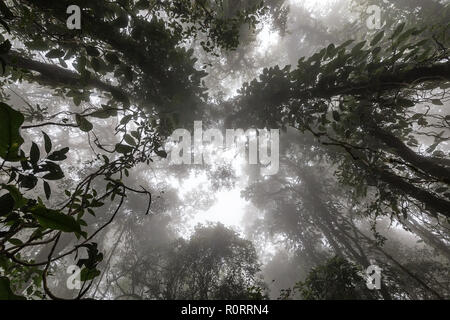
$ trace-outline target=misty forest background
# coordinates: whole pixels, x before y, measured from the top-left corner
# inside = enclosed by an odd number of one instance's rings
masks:
[[[0,299],[446,299],[450,298],[450,148],[450,115],[449,6],[446,0],[330,0],[324,1],[264,0],[157,0],[77,1],[0,0]],[[259,128],[280,129],[280,169],[277,175],[260,176],[260,165],[248,165],[235,150],[217,150],[213,165],[171,165],[164,144],[175,128],[185,128],[192,132],[194,119],[203,121],[204,128]],[[368,290],[365,269],[374,263],[383,269],[381,290]],[[81,30],[68,30],[66,8],[74,3],[82,9]],[[81,289],[71,289],[66,285],[73,265],[80,267]],[[369,9],[380,8],[382,28],[371,29]]]

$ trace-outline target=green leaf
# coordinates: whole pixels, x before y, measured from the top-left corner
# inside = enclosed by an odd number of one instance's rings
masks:
[[[50,172],[42,177],[44,178],[42,179],[49,180],[58,180],[63,178],[64,174],[60,166],[57,164],[53,162],[49,161],[45,161],[45,162],[41,167],[43,172]]]
[[[0,44],[0,54],[6,54],[10,51],[11,47],[11,44],[9,40],[6,40]]]
[[[155,152],[158,156],[163,158],[167,158],[167,154],[164,150],[160,150]]]
[[[399,36],[397,40],[397,44],[399,44],[407,40],[411,35],[415,29],[410,29],[406,31]]]
[[[50,198],[51,194],[51,189],[49,184],[47,183],[49,182],[44,181],[43,183],[44,187],[44,191],[46,196],[47,201]]]
[[[81,130],[85,132],[88,132],[92,130],[93,128],[93,127],[92,123],[88,121],[85,117],[81,116],[78,113],[76,116],[76,122]]]
[[[102,67],[102,63],[100,59],[96,58],[92,58],[91,63],[92,68],[97,72],[101,72],[103,68]]]
[[[11,196],[14,200],[14,209],[19,209],[26,205],[28,201],[26,198],[24,198],[22,194],[15,186],[11,185],[6,185],[2,184],[2,188],[8,190]]]
[[[16,246],[22,245],[23,243],[20,239],[14,238],[12,238],[7,241]]]
[[[120,64],[120,61],[118,57],[113,53],[107,53],[105,56],[106,62],[107,60],[110,64],[115,65]]]
[[[130,146],[122,144],[116,144],[115,149],[116,152],[123,154],[131,153],[132,152],[134,148]]]
[[[122,125],[126,124],[132,119],[132,115],[127,115],[121,119],[120,124]]]
[[[99,270],[95,269],[83,268],[80,274],[80,280],[82,281],[86,281],[91,280],[100,275],[101,273]]]
[[[370,44],[372,46],[376,45],[383,37],[384,35],[384,31],[382,31],[378,33],[373,39]]]
[[[20,134],[19,130],[21,126],[24,121],[24,117],[22,113],[14,110],[6,104],[0,102],[0,157],[7,161],[19,161],[21,158],[18,153],[20,147],[24,141]]]
[[[26,300],[23,296],[15,295],[12,290],[10,286],[10,280],[6,277],[0,277],[0,300]]]
[[[9,214],[14,208],[15,203],[14,198],[10,195],[12,194],[8,193],[0,197],[0,216],[3,216]]]
[[[124,137],[124,141],[130,145],[135,146],[136,146],[136,142],[133,137],[132,137],[128,134],[127,133]]]
[[[338,111],[334,110],[332,114],[333,115],[333,119],[337,122],[341,121],[340,120],[340,115]]]
[[[69,149],[70,148],[66,147],[60,150],[56,151],[55,151],[47,157],[48,160],[55,161],[62,161],[66,159],[67,159],[66,154],[69,150]]]
[[[3,58],[0,57],[0,62],[2,69],[2,74],[3,76],[6,71],[6,63]]]
[[[432,153],[437,147],[441,142],[442,141],[437,141],[439,142],[434,143],[429,147],[426,149],[427,154],[428,153]]]
[[[81,98],[82,100],[81,96],[78,95],[73,97],[73,101],[76,106],[79,106],[81,103]]]
[[[36,143],[33,142],[30,151],[30,162],[34,165],[36,165],[40,158],[40,152],[39,148]]]
[[[48,50],[48,46],[46,42],[42,39],[36,39],[34,40],[29,42],[25,42],[27,49],[31,50],[42,51],[46,51]]]
[[[118,90],[115,90],[111,92],[112,97],[118,101],[123,103],[124,105],[129,106],[130,103],[128,97],[122,93],[122,92]]]
[[[403,30],[405,26],[405,23],[402,23],[398,25],[398,26],[394,32],[391,37],[391,39],[393,39],[400,34]]]
[[[53,230],[57,230],[65,232],[81,234],[81,230],[80,226],[75,219],[71,216],[66,215],[58,211],[49,209],[44,206],[40,204],[32,208],[31,212],[38,221],[41,226],[45,228]]]
[[[64,173],[61,171],[54,171],[56,172],[51,172],[43,176],[42,178],[46,180],[59,180],[63,178],[64,178]]]
[[[136,131],[131,131],[131,135],[135,138],[139,140],[139,133]]]
[[[65,52],[61,50],[57,49],[53,49],[49,51],[45,56],[50,59],[62,58],[65,54]]]
[[[61,58],[59,58],[59,62],[63,68],[68,68],[68,66],[66,62]]]
[[[432,99],[431,102],[435,105],[443,105],[442,101],[439,99]]]
[[[99,53],[98,49],[93,46],[87,46],[86,49],[86,51],[89,56],[97,57],[100,55],[100,51]]]
[[[47,154],[50,153],[50,152],[52,148],[52,144],[51,140],[48,135],[44,132],[42,130],[43,137],[44,135],[45,150]]]
[[[344,48],[348,46],[354,42],[356,40],[349,40],[341,44],[338,48]]]
[[[26,188],[30,190],[34,188],[36,185],[38,181],[38,178],[35,176],[31,174],[26,174],[28,175],[19,175],[19,180],[18,178],[19,186],[22,188]]]
[[[148,8],[150,4],[150,1],[148,0],[139,0],[135,5],[137,9],[142,10],[144,10]]]
[[[89,115],[92,117],[104,119],[106,119],[117,115],[117,110],[113,108],[103,105],[103,109],[98,110],[94,112],[91,114]]]
[[[96,200],[95,200],[91,203],[90,207],[95,208],[104,206],[104,203],[100,201]]]
[[[415,114],[409,119],[413,120],[417,120],[424,116],[425,115],[421,113],[417,113]]]
[[[372,54],[374,57],[378,55],[381,51],[382,50],[381,47],[376,47],[372,50]]]
[[[351,52],[352,54],[353,55],[357,53],[363,48],[366,43],[366,41],[361,41],[363,42],[360,42],[353,47]]]

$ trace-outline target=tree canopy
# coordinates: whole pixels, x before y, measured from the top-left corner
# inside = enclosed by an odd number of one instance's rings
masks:
[[[449,6],[447,1],[339,0],[319,14],[306,5],[280,0],[165,0],[69,1],[4,0],[0,2],[0,232],[0,299],[123,299],[264,299],[268,298],[335,299],[442,299],[449,298],[450,148],[450,105]],[[200,119],[207,129],[281,129],[279,171],[266,177],[260,173],[261,164],[236,164],[236,155],[229,157],[226,150],[216,150],[226,163],[185,166],[169,165],[171,136],[176,128],[191,130]],[[240,233],[222,224],[200,224],[190,233],[185,230],[227,190],[238,191],[247,208]],[[383,282],[379,291],[367,290],[365,269],[375,262],[383,269]],[[81,284],[75,295],[66,285],[68,265],[79,267]],[[366,22],[370,5],[384,12],[381,28],[373,31]],[[68,28],[68,6],[79,6],[81,29]],[[277,267],[285,253],[286,283]],[[232,203],[222,211],[225,218],[233,215]]]

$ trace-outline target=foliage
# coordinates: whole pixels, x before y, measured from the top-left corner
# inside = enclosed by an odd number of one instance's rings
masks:
[[[139,296],[143,299],[219,299],[223,300],[244,299],[262,299],[266,297],[264,290],[264,284],[258,276],[260,269],[255,249],[250,241],[242,239],[233,231],[218,223],[218,225],[202,226],[197,227],[194,234],[187,240],[180,238],[160,247],[151,247],[146,250],[137,250],[130,255],[129,252],[117,273],[121,275],[114,280],[121,291],[119,296]]]
[[[290,66],[266,68],[258,79],[244,85],[236,102],[236,111],[226,119],[229,124],[248,126],[247,119],[252,119],[252,124],[264,127],[294,127],[303,132],[310,132],[323,144],[328,146],[330,160],[339,165],[336,174],[341,177],[341,182],[356,189],[356,198],[368,196],[368,187],[377,188],[376,201],[369,211],[376,215],[384,215],[389,207],[393,215],[400,216],[418,206],[433,216],[449,217],[450,205],[448,190],[449,174],[447,155],[437,147],[449,139],[445,134],[449,117],[436,113],[447,97],[449,60],[447,26],[432,27],[433,37],[420,37],[426,29],[408,28],[402,22],[390,35],[381,30],[370,42],[366,40],[350,46],[354,41],[348,41],[338,46],[331,44],[307,59],[301,58],[296,69],[291,71]],[[419,153],[416,135],[434,137],[434,143],[427,148],[425,156]],[[414,108],[419,104],[425,104],[428,110],[423,113],[415,112]],[[379,46],[380,41],[391,45]],[[249,114],[245,119],[241,114]]]
[[[2,178],[0,202],[0,252],[8,266],[2,266],[2,295],[13,297],[8,280],[15,277],[11,263],[17,268],[41,271],[42,286],[47,297],[58,299],[48,287],[48,277],[53,265],[74,252],[78,258],[77,266],[82,267],[81,277],[84,284],[76,298],[84,296],[100,272],[96,267],[103,258],[93,238],[112,223],[130,193],[149,197],[144,215],[150,213],[151,193],[144,188],[137,190],[125,185],[123,179],[129,176],[129,170],[140,163],[150,164],[152,157],[167,157],[162,147],[163,140],[181,120],[187,123],[200,113],[206,99],[205,88],[201,81],[206,72],[197,70],[192,50],[185,49],[185,43],[203,37],[202,47],[209,53],[217,49],[233,50],[238,44],[239,29],[243,24],[253,29],[263,9],[260,3],[229,8],[225,5],[229,2],[151,1],[62,1],[10,1],[1,2],[1,23],[10,38],[0,44],[0,56],[4,74],[1,85],[27,82],[36,83],[53,89],[54,94],[68,101],[72,101],[76,111],[46,115],[47,108],[28,104],[25,110],[19,110],[4,102],[0,103],[0,151]],[[56,183],[68,183],[66,159],[74,156],[74,151],[65,146],[56,149],[48,130],[42,132],[43,144],[32,142],[30,149],[25,149],[23,131],[52,126],[75,128],[85,134],[96,158],[94,171],[81,178],[74,187],[57,193],[58,203],[53,195]],[[117,117],[119,121],[113,134],[119,139],[112,147],[98,139],[94,123],[99,119],[107,121]],[[66,8],[74,3],[82,7],[82,30],[69,30],[66,26]],[[88,225],[89,216],[105,210],[110,212],[110,217]],[[43,252],[51,248],[44,260],[36,261],[26,258],[33,249]],[[76,237],[72,242],[73,247],[59,253],[56,247],[70,235]],[[95,107],[87,107],[97,96],[101,102]],[[30,290],[29,296],[43,297],[40,291]],[[22,43],[22,48],[11,48],[11,43]],[[22,278],[22,284],[28,282],[27,278]],[[2,101],[7,98],[2,90]]]
[[[374,294],[366,287],[365,279],[361,275],[361,273],[355,265],[340,257],[336,256],[327,261],[327,263],[312,269],[304,282],[299,282],[295,285],[293,290],[299,292],[304,299],[309,300],[348,300],[367,299],[374,298]]]
[[[49,287],[55,270],[73,256],[81,270],[82,287],[74,298],[80,299],[88,294],[98,280],[94,296],[110,263],[116,246],[106,260],[99,238],[109,225],[114,227],[120,212],[125,231],[130,221],[145,222],[170,206],[175,211],[186,210],[187,205],[170,189],[166,201],[152,195],[157,189],[132,184],[132,170],[157,165],[155,159],[168,157],[163,144],[175,128],[191,128],[194,119],[223,124],[225,128],[237,127],[282,128],[289,136],[294,129],[303,136],[292,135],[285,145],[281,174],[268,178],[250,174],[252,183],[242,194],[266,215],[256,232],[266,227],[272,235],[282,234],[298,254],[304,255],[304,267],[318,266],[294,288],[306,299],[342,299],[375,298],[363,289],[356,265],[366,267],[372,255],[383,260],[388,285],[380,294],[384,299],[441,297],[447,294],[439,279],[445,277],[445,265],[440,259],[450,257],[447,246],[450,208],[450,165],[446,148],[450,118],[445,112],[450,78],[448,23],[445,19],[449,6],[436,1],[409,15],[410,1],[360,1],[362,16],[367,6],[375,3],[390,11],[385,29],[372,33],[361,24],[358,36],[366,39],[335,44],[339,38],[322,26],[319,33],[304,38],[316,45],[324,40],[333,42],[309,57],[299,59],[297,65],[265,68],[257,79],[243,85],[237,96],[229,100],[208,97],[204,62],[198,60],[200,49],[220,65],[235,49],[238,62],[249,58],[238,47],[243,35],[248,42],[262,17],[272,16],[281,35],[286,31],[288,7],[281,1],[238,0],[196,1],[174,0],[68,1],[0,0],[0,58],[2,76],[0,86],[0,299],[60,299]],[[179,299],[266,299],[264,283],[259,278],[260,267],[253,244],[220,225],[199,228],[189,240],[166,237],[163,243],[135,248],[136,235],[119,270],[114,270],[116,280],[105,277],[109,287],[113,282],[119,297]],[[386,215],[420,237],[439,254],[435,256],[425,249],[422,261],[409,262],[410,255],[395,250],[398,260],[385,250],[387,239],[376,230],[377,219]],[[22,99],[19,106],[6,92],[15,85],[23,89],[42,90],[58,106],[42,105]],[[206,173],[215,191],[223,187],[235,187],[238,176],[224,165]],[[56,129],[63,129],[76,139],[83,139],[92,157],[55,139]],[[82,30],[68,30],[66,8],[74,3],[82,7]],[[333,281],[334,286],[325,289],[322,280]],[[371,224],[374,240],[368,235],[367,224]],[[410,27],[411,19],[420,18],[415,27]],[[179,176],[189,174],[179,168]],[[407,285],[409,279],[419,286]],[[100,271],[105,259],[106,271]],[[79,160],[82,168],[72,165]]]

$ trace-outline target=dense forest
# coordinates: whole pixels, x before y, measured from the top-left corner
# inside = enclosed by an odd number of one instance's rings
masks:
[[[65,0],[0,0],[0,300],[18,299],[261,300],[321,300],[338,299],[401,300],[450,299],[450,1],[426,0],[122,0],[111,1]],[[232,141],[227,141],[230,129],[238,131]],[[226,145],[217,137],[227,135]]]

